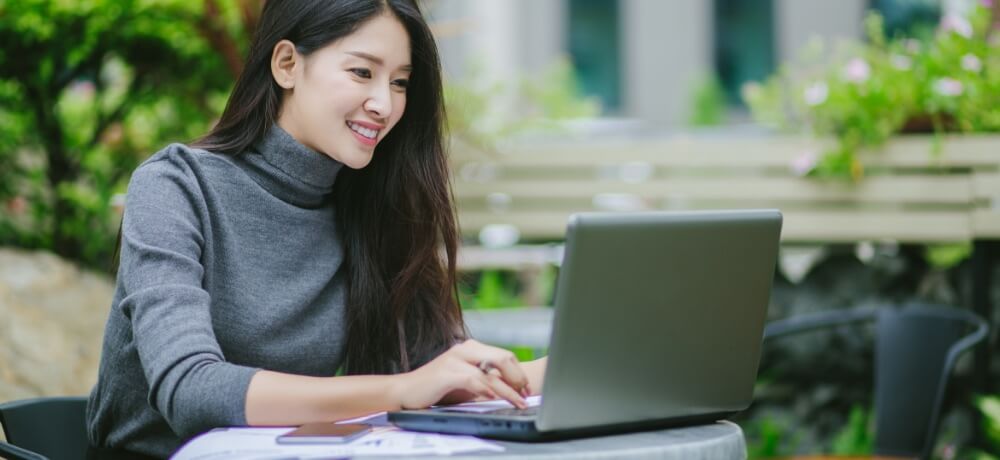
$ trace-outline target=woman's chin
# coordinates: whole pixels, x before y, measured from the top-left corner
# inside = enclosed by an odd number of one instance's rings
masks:
[[[347,158],[341,161],[347,166],[352,169],[361,169],[367,166],[371,161],[372,157],[371,153],[367,155],[358,155]]]
[[[372,152],[357,151],[346,155],[327,155],[335,160],[340,162],[349,168],[354,169],[361,169],[367,166],[371,161],[373,156]]]

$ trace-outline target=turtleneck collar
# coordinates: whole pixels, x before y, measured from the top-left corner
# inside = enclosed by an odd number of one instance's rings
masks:
[[[255,181],[271,193],[284,201],[303,207],[315,207],[322,204],[333,188],[337,175],[343,164],[300,143],[275,123],[262,139],[248,149],[241,157],[246,166],[247,171]]]

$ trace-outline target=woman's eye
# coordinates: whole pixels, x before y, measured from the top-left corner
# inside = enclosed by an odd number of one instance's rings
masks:
[[[405,79],[397,79],[392,82],[394,85],[400,88],[405,89],[407,88],[409,84],[409,80]]]
[[[361,68],[354,68],[349,70],[351,71],[351,72],[358,76],[362,78],[371,78],[371,73],[369,69]]]

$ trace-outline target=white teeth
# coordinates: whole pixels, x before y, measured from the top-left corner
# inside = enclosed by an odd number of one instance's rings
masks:
[[[375,130],[366,128],[354,123],[349,122],[348,125],[352,130],[358,133],[367,138],[371,139],[375,139],[379,131]]]

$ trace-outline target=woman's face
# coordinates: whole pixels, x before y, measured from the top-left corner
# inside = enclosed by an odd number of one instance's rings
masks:
[[[367,22],[353,33],[318,50],[305,57],[294,50],[294,45],[287,41],[278,42],[272,56],[272,72],[278,84],[286,89],[278,120],[279,125],[301,143],[355,169],[362,168],[370,162],[376,146],[400,120],[406,105],[406,88],[411,71],[409,36],[400,22],[390,15],[380,15]]]

